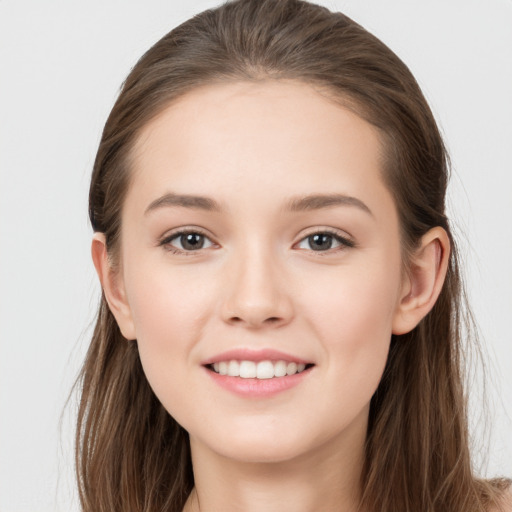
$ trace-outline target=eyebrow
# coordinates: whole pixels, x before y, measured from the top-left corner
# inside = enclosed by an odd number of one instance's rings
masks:
[[[338,206],[351,206],[356,207],[372,216],[373,214],[368,206],[361,200],[355,197],[339,194],[330,194],[326,195],[314,194],[296,198],[289,201],[287,209],[294,212],[314,210]]]
[[[145,211],[145,215],[154,210],[164,207],[180,207],[210,211],[221,211],[220,205],[214,200],[207,197],[182,194],[168,193],[151,202]]]
[[[287,203],[286,210],[294,212],[307,211],[315,210],[339,206],[353,206],[373,216],[373,214],[367,205],[359,199],[354,197],[340,194],[313,194],[309,195],[293,198]],[[220,204],[211,198],[203,196],[190,195],[186,194],[167,193],[151,202],[145,211],[145,215],[153,211],[163,207],[179,207],[218,212],[222,211]]]

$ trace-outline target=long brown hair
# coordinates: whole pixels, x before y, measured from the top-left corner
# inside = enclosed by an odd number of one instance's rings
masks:
[[[309,83],[325,91],[378,128],[386,154],[383,176],[396,201],[400,219],[405,260],[422,235],[435,226],[442,226],[450,236],[453,249],[443,290],[433,309],[411,333],[393,337],[384,376],[371,402],[364,469],[361,478],[361,510],[397,512],[467,512],[488,510],[506,484],[505,480],[483,481],[473,476],[469,447],[463,375],[462,333],[466,316],[455,245],[445,213],[445,195],[448,176],[448,157],[434,118],[416,82],[406,65],[384,44],[346,16],[300,0],[237,0],[197,15],[162,38],[138,62],[126,80],[104,128],[93,170],[89,200],[90,219],[94,230],[105,233],[109,255],[115,265],[118,254],[122,204],[130,181],[130,151],[144,125],[173,101],[198,86],[221,82],[290,79]],[[84,512],[181,511],[194,484],[187,432],[165,411],[150,388],[141,367],[136,341],[124,340],[103,296],[97,323],[80,377],[81,395],[76,442],[76,459],[80,499]]]

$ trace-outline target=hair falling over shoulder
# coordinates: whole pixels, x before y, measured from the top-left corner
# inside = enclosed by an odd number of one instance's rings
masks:
[[[142,56],[127,78],[105,126],[94,165],[89,198],[90,219],[94,230],[105,234],[109,255],[114,264],[118,256],[121,210],[130,179],[130,151],[141,129],[169,103],[191,90],[206,84],[243,80],[292,79],[316,85],[379,129],[386,152],[384,179],[396,199],[401,224],[404,259],[423,234],[436,225],[446,229],[455,248],[445,210],[445,196],[448,177],[448,156],[432,114],[410,70],[389,48],[345,15],[299,0],[236,0],[199,14],[170,32]],[[474,476],[470,457],[464,379],[464,351],[477,341],[464,339],[471,330],[471,317],[466,308],[456,253],[453,249],[444,288],[434,308],[411,333],[393,337],[384,376],[371,402],[364,471],[361,476],[361,512],[482,512],[494,508],[508,482],[504,480],[483,481]],[[103,296],[95,329],[78,384],[81,395],[76,438],[76,464],[81,505],[85,512],[134,512],[181,511],[194,485],[188,435],[158,402],[143,373],[136,342],[124,339]]]

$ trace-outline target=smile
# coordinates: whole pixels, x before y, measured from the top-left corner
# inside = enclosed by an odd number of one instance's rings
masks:
[[[316,365],[309,360],[270,348],[256,350],[249,348],[238,348],[221,353],[202,361],[202,365],[213,382],[228,391],[244,398],[266,399],[297,386],[309,376]]]
[[[308,365],[304,363],[298,363],[291,361],[279,360],[277,361],[265,360],[257,362],[249,360],[227,360],[213,363],[208,367],[219,375],[225,375],[231,377],[239,377],[243,379],[265,379],[280,378],[293,375],[303,372]]]

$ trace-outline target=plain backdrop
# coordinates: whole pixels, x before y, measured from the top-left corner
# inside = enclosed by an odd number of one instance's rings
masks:
[[[101,130],[123,80],[140,55],[168,31],[197,12],[217,4],[216,0],[94,0],[70,2],[63,0],[0,0],[0,512],[78,511],[73,472],[73,429],[76,399],[64,410],[65,402],[87,347],[100,294],[89,255],[91,231],[87,216],[87,196],[90,173]],[[449,192],[450,213],[457,227],[470,296],[486,348],[491,435],[489,447],[475,452],[477,462],[488,457],[487,475],[512,475],[512,338],[510,326],[512,306],[512,0],[333,0],[321,2],[328,7],[344,11],[387,43],[409,66],[423,88],[442,129],[453,160],[454,173]],[[479,387],[474,384],[473,433],[477,439],[484,437]]]

